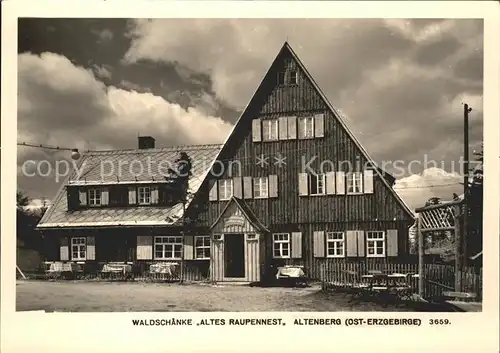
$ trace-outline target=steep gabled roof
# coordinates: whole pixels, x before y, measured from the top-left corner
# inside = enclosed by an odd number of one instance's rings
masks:
[[[84,153],[78,163],[77,168],[65,181],[56,196],[54,201],[38,224],[38,228],[100,227],[109,226],[139,226],[170,225],[175,223],[182,215],[183,208],[181,203],[171,206],[114,207],[100,208],[91,208],[69,211],[68,210],[66,185],[101,185],[166,183],[165,178],[167,172],[166,167],[172,167],[180,152],[186,152],[192,161],[192,175],[189,181],[189,189],[190,193],[196,193],[208,172],[209,168],[220,149],[222,145],[192,145],[150,149],[91,151]],[[138,169],[140,164],[146,169],[141,173]]]
[[[252,107],[256,102],[260,92],[264,90],[264,84],[274,71],[274,67],[279,64],[279,60],[284,54],[288,54],[295,60],[325,104],[336,118],[368,162],[375,166],[374,170],[384,184],[390,191],[398,202],[411,218],[414,218],[414,213],[399,195],[395,191],[389,181],[394,179],[394,177],[381,169],[371,157],[347,125],[338,110],[333,106],[291,47],[287,41],[283,46],[264,76],[245,108],[241,114],[231,132],[226,139],[216,159],[214,160],[219,160],[221,156],[225,154],[228,148],[228,142],[233,138],[238,128],[247,115],[252,113]]]

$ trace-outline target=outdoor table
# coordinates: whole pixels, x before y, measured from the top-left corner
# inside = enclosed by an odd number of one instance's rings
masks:
[[[377,295],[385,293],[388,294],[393,294],[400,298],[406,298],[410,296],[410,287],[407,282],[408,275],[399,273],[386,274],[379,272],[361,276],[363,278],[368,280],[369,284],[367,289],[371,291],[372,295]]]
[[[287,281],[291,284],[296,285],[300,284],[307,285],[307,278],[302,266],[286,265],[287,266],[278,267],[276,277],[277,280],[283,280]]]

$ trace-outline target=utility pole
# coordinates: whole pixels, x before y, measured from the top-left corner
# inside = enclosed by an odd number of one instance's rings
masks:
[[[463,267],[467,266],[467,249],[468,227],[468,206],[469,172],[469,129],[468,125],[469,121],[469,114],[472,110],[468,104],[464,104],[464,186],[463,215],[463,231],[461,232],[463,242],[462,253],[463,258],[462,265]]]

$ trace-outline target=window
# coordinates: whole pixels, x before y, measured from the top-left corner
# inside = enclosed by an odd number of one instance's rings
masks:
[[[71,238],[71,251],[72,257],[71,255],[72,260],[85,260],[86,258],[86,238],[84,237],[73,237],[75,238]]]
[[[226,179],[224,180],[219,180],[219,199],[222,200],[228,200],[232,197],[233,193],[233,190],[232,179]]]
[[[385,233],[382,231],[368,231],[367,234],[367,257],[385,257]]]
[[[138,190],[139,204],[144,205],[149,205],[151,202],[151,191],[150,187],[139,187]]]
[[[161,260],[164,259],[181,259],[182,243],[182,237],[172,236],[156,236],[155,239],[155,259]]]
[[[266,177],[257,177],[259,178],[254,178],[253,193],[254,191],[254,198],[267,198],[268,196],[268,178]]]
[[[195,236],[195,259],[210,259],[210,236]]]
[[[273,257],[276,258],[290,258],[290,235],[287,233],[276,233],[278,234],[273,234]]]
[[[326,191],[325,188],[325,183],[326,175],[324,174],[311,174],[309,175],[310,187],[310,195],[324,195]]]
[[[291,71],[290,74],[290,84],[293,85],[298,84],[298,75],[296,71]]]
[[[92,206],[97,206],[101,205],[101,189],[89,189],[89,193],[88,191],[89,197],[89,205]]]
[[[343,257],[345,256],[345,252],[344,233],[342,232],[328,232],[327,235],[327,257]]]
[[[299,119],[299,126],[298,124],[299,130],[299,139],[315,138],[314,137],[314,117],[302,117],[300,118]]]
[[[347,193],[350,194],[355,194],[362,193],[362,173],[358,172],[353,173],[347,174]]]
[[[284,85],[285,83],[285,72],[279,72],[278,75],[278,85]]]
[[[263,127],[263,140],[265,141],[269,141],[278,140],[278,120],[276,119],[272,119],[268,120],[264,120],[262,121]]]

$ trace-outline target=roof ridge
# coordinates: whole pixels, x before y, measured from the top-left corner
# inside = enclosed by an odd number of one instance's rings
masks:
[[[180,145],[163,147],[146,149],[137,149],[139,148],[131,149],[133,148],[127,149],[120,149],[98,150],[91,150],[83,151],[84,154],[89,155],[97,154],[116,153],[120,152],[123,153],[143,153],[160,152],[180,150],[194,150],[210,148],[220,148],[224,145],[221,143],[216,144],[207,144],[185,145]]]

